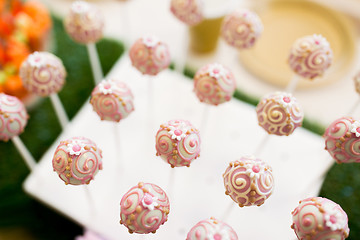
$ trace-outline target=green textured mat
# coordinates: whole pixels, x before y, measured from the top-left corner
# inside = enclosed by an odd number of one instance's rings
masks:
[[[0,142],[0,233],[2,228],[12,227],[16,227],[24,228],[34,236],[34,239],[73,239],[75,235],[82,234],[82,228],[55,213],[29,197],[23,192],[22,184],[29,172],[22,159],[11,142],[6,143]],[[54,47],[55,45],[54,53],[63,60],[64,65],[68,73],[67,81],[59,96],[70,118],[74,117],[77,112],[89,97],[94,85],[93,79],[87,52],[85,47],[74,43],[65,33],[61,21],[57,18],[53,18],[54,29],[53,33]],[[29,111],[30,118],[26,127],[25,131],[20,137],[33,155],[35,159],[39,159],[59,134],[61,130],[49,98],[45,98],[33,109]],[[116,61],[124,52],[124,48],[122,44],[114,40],[104,39],[97,44],[99,55],[101,61],[104,75],[110,70]]]

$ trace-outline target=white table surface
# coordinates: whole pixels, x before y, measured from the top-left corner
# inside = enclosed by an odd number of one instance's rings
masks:
[[[229,162],[247,154],[254,154],[257,145],[266,134],[264,130],[258,126],[254,107],[248,105],[234,99],[218,107],[210,107],[206,126],[200,126],[205,106],[199,102],[192,90],[192,82],[183,76],[166,69],[154,79],[148,79],[139,74],[130,64],[128,57],[124,57],[115,67],[109,75],[117,76],[129,85],[135,95],[135,111],[117,125],[110,122],[102,122],[89,104],[85,104],[78,114],[44,155],[35,169],[24,182],[25,191],[40,201],[78,223],[102,235],[108,239],[131,239],[184,240],[191,227],[200,220],[213,216],[221,219],[232,200],[224,194],[222,175]],[[235,205],[226,222],[234,228],[240,239],[264,240],[295,239],[295,235],[290,227],[291,223],[291,212],[303,198],[317,195],[323,180],[322,173],[333,163],[324,148],[323,138],[299,127],[290,137],[271,136],[258,156],[272,165],[275,181],[275,191],[262,207],[248,207],[240,208]],[[142,238],[137,234],[130,235],[125,227],[119,224],[120,204],[121,196],[140,181],[155,183],[170,193],[170,213],[168,222],[161,226],[156,234],[147,235]],[[60,141],[78,135],[93,139],[103,151],[103,160],[104,170],[100,171],[88,187],[94,206],[90,206],[91,202],[83,186],[66,186],[53,170],[51,162],[55,149]],[[171,169],[169,165],[155,155],[155,134],[161,123],[178,118],[187,119],[200,129],[202,140],[201,157],[193,162],[190,168],[181,168]],[[153,82],[153,106],[148,108],[148,81]],[[172,190],[168,189],[170,174],[175,174]],[[115,131],[120,138],[120,144],[115,145]]]

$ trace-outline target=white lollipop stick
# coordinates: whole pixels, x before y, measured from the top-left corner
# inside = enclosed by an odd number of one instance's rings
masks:
[[[357,101],[355,103],[351,108],[347,114],[346,116],[352,116],[359,105],[360,103],[360,96]]]
[[[113,126],[114,126],[114,131],[113,129],[114,135],[114,139],[116,155],[115,162],[116,160],[116,169],[118,172],[122,170],[121,150],[121,145],[120,136],[118,132],[118,124],[116,121]],[[118,174],[115,175],[118,176]]]
[[[88,199],[89,209],[90,215],[91,213],[90,217],[95,217],[96,213],[96,206],[94,200],[90,191],[88,185],[84,185],[84,188],[83,188],[85,192],[86,198]]]
[[[89,55],[90,61],[91,66],[94,78],[95,84],[96,85],[100,83],[103,78],[103,74],[100,61],[99,58],[96,48],[95,43],[89,43],[85,46],[87,46],[87,50]]]
[[[64,108],[57,94],[51,94],[50,97],[51,102],[54,107],[56,114],[62,127],[62,129],[65,129],[66,126],[69,122],[69,120],[66,113]]]
[[[235,205],[234,202],[231,202],[226,209],[222,216],[221,220],[224,222],[226,222],[228,217],[229,217],[230,213],[232,212]]]
[[[36,164],[36,162],[34,158],[33,158],[31,154],[18,136],[15,136],[11,138],[11,139],[17,149],[23,158],[26,164],[31,171],[35,168]]]
[[[209,116],[210,106],[206,104],[203,109],[203,112],[201,122],[200,128],[202,132],[202,135],[203,137],[208,123]]]
[[[258,144],[254,152],[254,156],[257,156],[258,157],[261,153],[264,148],[265,144],[266,145],[270,138],[270,134],[266,134]]]
[[[189,37],[188,30],[187,26],[184,26],[183,37],[182,42],[181,40],[180,53],[178,59],[178,60],[175,66],[175,70],[180,73],[183,74],[185,69],[186,63],[187,58],[189,49],[189,41],[190,43]]]
[[[168,193],[169,198],[172,198],[171,201],[175,200],[174,199],[173,192],[174,186],[173,188],[175,181],[175,169],[171,168],[169,175],[169,180],[168,184],[169,184],[167,193]]]
[[[299,81],[302,78],[296,74],[294,74],[292,79],[287,86],[285,90],[285,92],[292,93],[294,92],[297,86]]]

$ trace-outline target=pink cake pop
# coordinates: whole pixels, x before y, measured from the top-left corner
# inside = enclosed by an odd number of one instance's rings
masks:
[[[103,35],[104,21],[103,16],[99,10],[94,5],[84,1],[75,1],[71,6],[69,14],[65,17],[64,24],[66,30],[70,37],[76,42],[83,44],[94,43],[101,39]]]
[[[203,20],[203,1],[201,0],[171,0],[171,4],[170,9],[173,14],[181,21],[190,26],[193,26],[199,23]]]
[[[22,102],[17,98],[0,92],[0,141],[7,141],[15,136],[19,135],[23,132],[29,118],[26,110]]]
[[[99,170],[102,170],[102,152],[96,145],[93,141],[84,137],[74,137],[64,141],[61,141],[55,152],[52,162],[54,170],[58,173],[59,177],[64,181],[66,185],[69,184],[74,185],[89,184]]]
[[[159,227],[167,221],[168,216],[170,208],[170,204],[167,196],[165,192],[158,186],[154,184],[148,183],[144,183],[140,182],[137,186],[132,187],[122,198],[120,204],[121,211],[120,214],[120,224],[125,225],[128,229],[129,233],[137,233],[142,234],[155,233]]]
[[[66,71],[61,60],[53,54],[46,52],[35,52],[30,54],[20,67],[19,74],[23,82],[25,88],[29,91],[38,95],[43,96],[48,96],[61,90],[65,82],[66,75]]]
[[[206,65],[198,70],[194,77],[194,91],[201,102],[213,105],[217,105],[225,102],[231,99],[236,87],[235,79],[231,71],[224,67],[220,64],[216,63]]]
[[[296,235],[299,240],[311,239],[322,240],[343,240],[349,236],[348,219],[347,215],[344,211],[339,205],[332,201],[325,198],[317,197],[305,199],[299,202],[299,206],[292,212],[293,219],[293,223],[291,227],[295,232]]]
[[[334,121],[326,130],[324,135],[325,141],[325,149],[327,150],[337,163],[345,163],[360,162],[360,122],[353,119],[349,117],[343,117]]]
[[[192,161],[200,156],[200,144],[201,142],[199,132],[189,121],[181,120],[173,120],[161,125],[156,135],[156,155],[159,156],[164,160],[171,165],[172,168],[177,167],[185,166],[189,167]]]
[[[272,193],[274,186],[274,184],[272,172],[272,168],[263,161],[252,156],[248,156],[246,157],[242,157],[238,160],[231,162],[223,175],[225,190],[226,188],[225,194],[230,196],[240,207],[249,206],[255,205],[260,206],[269,198]]]
[[[298,75],[311,80],[315,78],[323,75],[324,71],[328,69],[332,63],[333,55],[329,42],[325,38],[320,35],[313,35],[305,36],[295,41],[291,49],[288,61],[291,68]]]
[[[144,37],[137,40],[132,46],[129,53],[130,58],[133,66],[139,70],[142,74],[153,75],[157,75],[161,71],[165,69],[169,66],[170,62],[170,54],[167,45],[154,37]]]
[[[224,40],[230,45],[239,49],[244,49],[252,47],[261,35],[263,31],[263,25],[260,19],[257,14],[249,10],[245,9],[241,9],[233,12],[226,16],[222,24],[221,30],[221,34]]]
[[[192,228],[189,232],[187,236],[186,240],[226,240],[238,240],[238,237],[236,233],[232,228],[232,227],[227,224],[212,217],[210,219],[206,219],[199,222],[194,226]]]
[[[90,103],[91,103],[95,112],[100,116],[101,120],[105,120],[117,122],[127,117],[134,109],[133,99],[133,95],[131,91],[125,83],[121,82],[113,78],[109,78],[111,79],[104,80],[96,86],[91,95]]]
[[[258,104],[256,108],[259,125],[265,129],[269,134],[274,134],[280,136],[288,135],[292,134],[294,130],[302,125],[303,118],[304,114],[295,97],[293,97],[290,93],[280,92],[276,92],[267,95],[262,98]]]

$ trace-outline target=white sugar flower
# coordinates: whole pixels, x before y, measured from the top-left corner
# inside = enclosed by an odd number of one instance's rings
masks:
[[[158,203],[156,202],[158,199],[159,198],[154,196],[154,197],[147,193],[145,193],[144,197],[143,197],[141,202],[142,202],[143,207],[148,208],[150,210],[154,210],[155,207],[158,206]]]
[[[116,88],[116,85],[114,81],[112,80],[103,80],[99,83],[98,88],[99,86],[99,91],[104,94],[106,95],[108,94],[112,94],[114,89]]]
[[[85,151],[84,146],[85,148],[85,144],[83,142],[79,141],[76,141],[76,140],[69,143],[66,145],[68,153],[71,155],[79,155]]]
[[[279,96],[279,101],[280,105],[284,107],[284,108],[291,107],[291,106],[293,103],[293,99],[291,94],[289,93],[281,93]]]
[[[169,134],[170,134],[172,139],[177,139],[175,140],[181,141],[181,139],[186,137],[186,133],[188,130],[184,124],[181,124],[175,127],[176,126],[169,126],[170,129]]]
[[[247,163],[246,166],[247,170],[246,171],[247,174],[249,174],[250,178],[254,178],[258,179],[264,171],[263,165],[262,167],[260,164],[254,163]]]
[[[356,137],[360,137],[360,122],[356,121],[355,122],[351,124],[351,132],[354,133],[355,133]]]
[[[82,1],[78,1],[74,2],[71,6],[71,10],[75,13],[79,14],[83,14],[88,12],[90,8],[90,4],[86,2]]]
[[[160,42],[156,37],[152,36],[150,37],[145,37],[143,38],[143,42],[146,46],[152,48],[150,47],[154,47]]]
[[[210,230],[207,236],[207,239],[210,240],[215,240],[219,239],[224,240],[231,240],[228,231],[224,228],[222,228],[218,225],[216,225],[215,228]]]
[[[43,55],[42,54],[38,52],[35,52],[30,55],[29,54],[28,60],[29,64],[34,67],[39,68],[45,65],[46,63],[46,62]]]
[[[222,77],[226,77],[226,70],[221,64],[217,63],[212,63],[214,64],[210,64],[208,69],[209,73],[210,76],[215,78],[217,79]]]
[[[328,227],[333,231],[343,229],[346,224],[346,220],[342,214],[338,209],[334,208],[324,207],[325,211],[324,217],[327,228]]]

